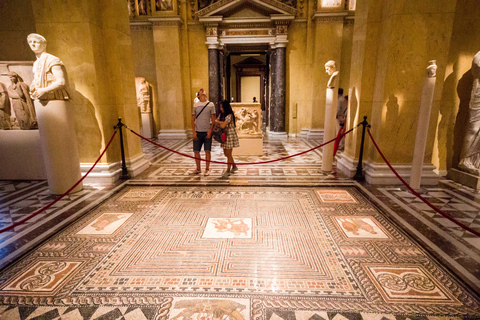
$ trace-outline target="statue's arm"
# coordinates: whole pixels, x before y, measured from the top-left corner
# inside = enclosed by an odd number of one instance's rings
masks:
[[[55,77],[55,81],[53,82],[48,86],[44,88],[36,88],[36,90],[37,94],[35,98],[39,98],[44,94],[55,90],[64,88],[66,83],[65,76],[62,68],[61,65],[56,65],[52,66],[51,71]]]

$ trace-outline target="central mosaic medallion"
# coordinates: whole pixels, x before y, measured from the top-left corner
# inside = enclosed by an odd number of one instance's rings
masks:
[[[202,238],[252,238],[252,218],[241,218],[237,219],[223,218],[209,218]]]

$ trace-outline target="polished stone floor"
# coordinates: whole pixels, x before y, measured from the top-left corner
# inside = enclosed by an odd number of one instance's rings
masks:
[[[143,150],[153,164],[138,177],[111,185],[87,185],[83,191],[69,196],[44,213],[11,231],[0,234],[0,319],[273,319],[480,319],[480,239],[458,227],[432,210],[399,186],[372,186],[350,180],[338,174],[325,176],[318,173],[321,163],[321,149],[279,162],[239,166],[240,170],[228,178],[221,177],[226,165],[212,164],[210,176],[195,175],[193,160],[146,143]],[[0,229],[20,220],[52,201],[45,181],[0,181]],[[437,206],[471,228],[480,230],[480,194],[443,178],[438,186],[425,188],[424,196]],[[237,162],[259,162],[285,157],[317,146],[320,142],[299,138],[265,141],[263,157],[236,157]],[[155,141],[167,147],[191,155],[191,142],[177,140]],[[219,147],[215,144],[212,159],[221,161],[225,160]]]

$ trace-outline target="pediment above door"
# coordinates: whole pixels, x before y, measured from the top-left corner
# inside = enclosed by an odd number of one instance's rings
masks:
[[[285,46],[287,42],[287,30],[289,22],[295,19],[296,9],[282,2],[274,0],[220,0],[200,10],[196,13],[200,22],[205,25],[207,33],[207,45],[211,48],[222,46],[226,44],[255,43],[266,43],[273,45]]]
[[[233,17],[251,17],[253,12],[255,16],[268,17],[272,15],[295,15],[297,11],[295,8],[280,1],[272,0],[220,0],[202,9],[197,12],[198,18],[203,17],[204,18],[214,16],[221,16],[225,18]]]

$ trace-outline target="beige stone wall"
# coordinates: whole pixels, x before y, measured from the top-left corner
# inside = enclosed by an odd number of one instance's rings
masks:
[[[149,82],[152,87],[152,104],[152,112],[154,120],[154,133],[157,134],[160,129],[160,120],[161,114],[159,104],[159,95],[162,93],[158,91],[157,75],[155,65],[155,55],[153,41],[153,31],[151,26],[145,25],[131,25],[131,34],[133,51],[134,63],[135,77],[144,77]]]
[[[455,9],[454,25],[445,68],[443,88],[437,111],[438,113],[433,151],[432,163],[442,172],[458,165],[465,128],[468,120],[468,103],[470,98],[472,81],[470,70],[473,57],[480,49],[480,7],[477,1],[459,0]]]
[[[350,118],[360,120],[363,115],[367,115],[372,126],[372,133],[387,158],[393,163],[402,164],[411,163],[414,149],[418,112],[426,67],[429,60],[436,59],[438,65],[436,86],[432,114],[438,113],[438,101],[441,96],[446,58],[445,48],[449,47],[454,15],[455,5],[454,1],[433,1],[411,2],[396,1],[388,2],[367,1],[357,4],[357,8],[354,37],[353,57],[360,57],[359,61],[352,60],[350,84],[350,94],[355,101],[351,99]],[[432,117],[429,126],[429,134],[425,162],[430,162],[436,119]],[[370,143],[366,159],[373,162],[384,163]],[[358,148],[353,147],[347,138],[348,153],[356,153]]]
[[[67,70],[70,87],[71,101],[75,114],[75,122],[81,162],[86,163],[95,161],[113,133],[113,127],[117,122],[118,117],[122,117],[134,130],[139,130],[139,119],[136,105],[132,48],[127,10],[120,10],[114,0],[104,1],[100,4],[92,1],[76,1],[74,5],[69,1],[32,1],[36,30],[48,40],[47,51],[61,58]],[[125,134],[126,155],[127,159],[136,157],[142,153],[139,139],[130,135]],[[119,161],[119,144],[114,142],[101,162],[107,163]]]
[[[0,2],[0,13],[2,17],[0,20],[0,60],[5,61],[31,61],[35,60],[35,56],[26,43],[26,39],[27,35],[36,31],[35,23],[32,6],[29,0],[10,0]]]
[[[286,127],[287,133],[292,134],[298,133],[305,128],[311,129],[312,120],[311,122],[312,115],[311,84],[306,73],[308,69],[307,62],[307,21],[293,22],[289,28],[289,42],[287,47],[286,98],[287,103],[286,110]],[[295,114],[296,107],[296,118],[294,118]]]

